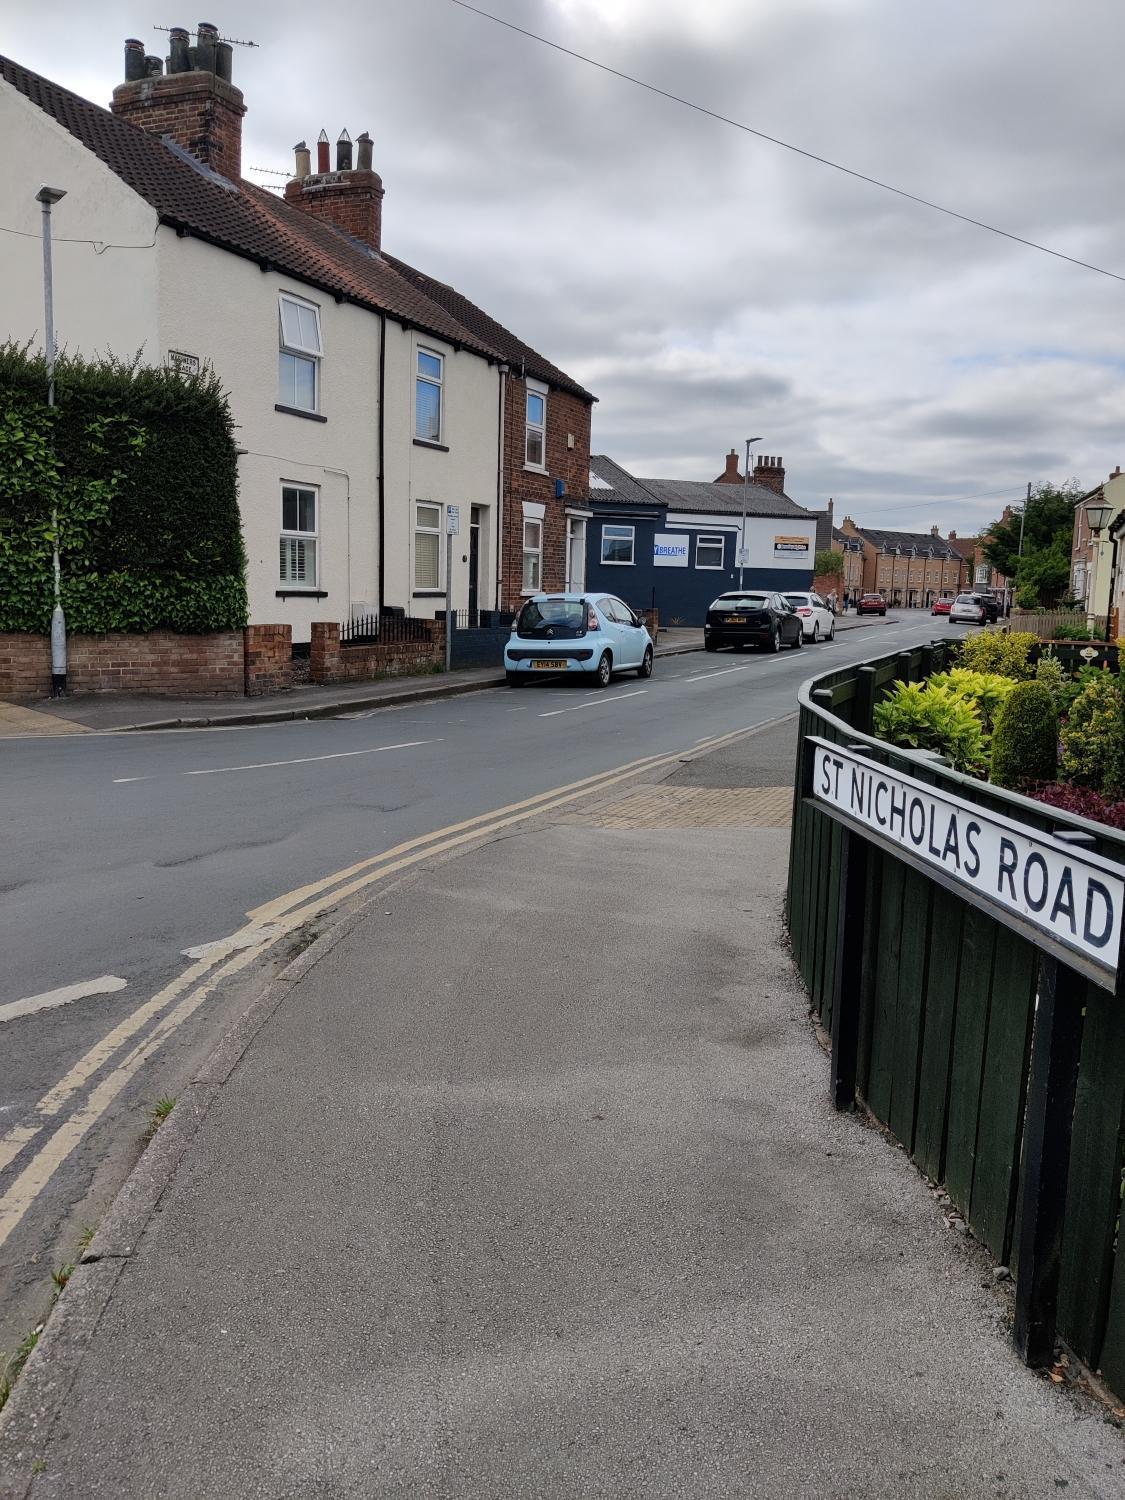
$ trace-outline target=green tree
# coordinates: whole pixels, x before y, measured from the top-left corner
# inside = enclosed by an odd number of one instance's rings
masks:
[[[995,522],[983,547],[984,556],[994,569],[1015,582],[1017,588],[1044,605],[1054,604],[1067,592],[1070,574],[1070,556],[1075,504],[1083,492],[1077,482],[1072,480],[1062,486],[1041,484],[1033,490],[1022,517],[1023,537],[1022,555],[1020,549],[1021,517],[1018,513],[1006,520]]]
[[[842,578],[844,571],[844,559],[842,554],[827,549],[816,551],[814,571],[816,576],[834,576]]]

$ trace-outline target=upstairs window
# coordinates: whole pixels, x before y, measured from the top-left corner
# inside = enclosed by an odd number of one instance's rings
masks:
[[[417,354],[416,385],[416,430],[415,435],[418,440],[437,444],[442,442],[444,357],[427,349],[418,349]]]
[[[322,349],[319,309],[314,305],[283,294],[279,301],[279,404],[303,411],[318,411],[320,379],[319,371]]]
[[[545,470],[546,462],[547,386],[529,380],[526,398],[525,463],[528,467]]]
[[[280,581],[283,586],[313,589],[317,587],[318,518],[317,492],[314,488],[282,485],[282,518],[280,544]]]
[[[542,566],[543,526],[541,520],[525,519],[523,525],[522,582],[523,592],[537,592],[541,586]]]

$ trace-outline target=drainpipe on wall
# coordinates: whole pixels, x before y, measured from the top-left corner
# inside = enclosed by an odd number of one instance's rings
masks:
[[[377,441],[378,453],[378,525],[379,529],[377,582],[378,596],[377,612],[381,613],[385,600],[385,440],[385,377],[386,315],[380,312],[380,345],[378,379],[378,396],[379,408]]]
[[[499,448],[497,487],[496,572],[495,608],[499,611],[502,607],[502,592],[504,545],[505,483],[505,435],[506,389],[509,366],[502,363],[499,367],[500,377],[498,438]]]
[[[352,561],[351,538],[351,496],[350,473],[346,470],[324,466],[322,472],[346,478],[346,587],[347,621],[352,619]]]

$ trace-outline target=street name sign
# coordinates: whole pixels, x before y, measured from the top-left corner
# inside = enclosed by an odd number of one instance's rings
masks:
[[[1125,903],[1125,867],[1028,827],[841,746],[809,736],[804,795],[828,815],[972,903],[988,910],[995,918],[1110,990],[1116,987]]]

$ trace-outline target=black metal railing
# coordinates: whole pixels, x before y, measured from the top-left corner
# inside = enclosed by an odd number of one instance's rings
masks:
[[[342,646],[423,642],[430,638],[430,623],[424,620],[415,619],[399,613],[382,612],[378,614],[356,615],[341,625],[340,640]]]

